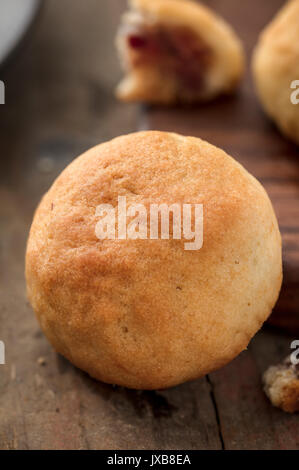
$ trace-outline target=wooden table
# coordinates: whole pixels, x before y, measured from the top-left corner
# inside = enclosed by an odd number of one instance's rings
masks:
[[[0,76],[6,83],[6,105],[0,107],[0,336],[6,346],[6,366],[0,366],[0,449],[295,449],[299,449],[299,419],[273,408],[262,391],[261,374],[268,366],[284,357],[289,352],[290,342],[297,337],[294,329],[288,334],[266,327],[257,335],[246,351],[226,367],[200,380],[165,391],[149,392],[131,391],[95,382],[55,353],[45,339],[26,300],[24,276],[24,254],[27,235],[34,210],[41,196],[59,173],[72,159],[90,146],[118,135],[140,129],[151,128],[176,131],[200,136],[229,151],[265,184],[273,200],[283,232],[285,268],[285,284],[277,309],[276,323],[290,323],[297,313],[299,302],[299,203],[299,150],[282,138],[263,114],[256,100],[249,74],[238,96],[221,99],[211,104],[191,109],[142,108],[118,103],[113,96],[113,88],[121,76],[113,44],[114,34],[124,2],[119,0],[47,0],[32,34],[14,61]],[[258,0],[206,0],[235,25],[250,52],[260,31],[283,1],[262,2]]]

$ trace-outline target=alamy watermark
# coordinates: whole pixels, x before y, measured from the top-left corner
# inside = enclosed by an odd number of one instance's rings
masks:
[[[0,365],[4,365],[5,363],[5,346],[3,341],[0,341]]]
[[[290,348],[295,350],[290,356],[290,360],[292,364],[293,365],[297,366],[299,363],[299,340],[294,340],[291,344]]]
[[[110,204],[102,204],[96,207],[96,217],[102,218],[96,223],[95,231],[97,238],[101,240],[106,239],[113,239],[124,240],[128,239],[135,240],[140,239],[144,240],[148,239],[155,240],[159,239],[168,240],[171,238],[174,240],[188,240],[184,245],[185,250],[200,250],[203,245],[203,204],[184,204],[174,203],[170,205],[164,204],[149,204],[149,210],[142,204],[132,204],[127,208],[127,201],[125,196],[119,196],[117,208],[115,208]]]
[[[5,86],[4,82],[0,80],[0,105],[3,104],[5,104]]]
[[[290,86],[291,89],[295,89],[294,90],[291,94],[290,98],[293,105],[298,105],[299,103],[299,80],[293,80]]]

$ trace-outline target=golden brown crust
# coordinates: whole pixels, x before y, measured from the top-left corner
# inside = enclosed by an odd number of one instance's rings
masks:
[[[27,247],[26,273],[29,298],[45,333],[57,351],[98,380],[139,389],[161,389],[199,377],[225,364],[242,351],[269,315],[277,299],[282,280],[281,259],[281,241],[276,219],[269,199],[260,184],[226,153],[199,139],[160,132],[142,132],[121,137],[91,149],[68,166],[45,195],[35,215]],[[204,204],[204,247],[198,251],[184,251],[184,240],[98,240],[95,235],[96,218],[95,207],[103,202],[116,206],[119,194],[127,196],[127,203],[140,202],[147,205],[154,202]]]
[[[259,97],[266,112],[276,123],[282,133],[299,144],[299,104],[292,103],[291,98],[291,94],[295,91],[291,87],[292,82],[299,79],[299,29],[298,25],[299,11],[299,0],[290,0],[284,7],[262,33],[254,53],[253,62],[253,72]]]
[[[125,35],[119,33],[117,42],[124,68],[126,72],[126,76],[117,88],[117,96],[124,101],[136,101],[155,102],[169,104],[179,101],[203,101],[211,99],[222,93],[228,93],[235,89],[243,75],[245,62],[243,48],[239,39],[230,26],[222,19],[208,8],[189,0],[134,0],[130,2],[133,15],[133,22],[141,20],[145,22],[163,27],[182,27],[186,28],[197,37],[200,42],[205,45],[212,59],[209,67],[203,67],[204,83],[198,94],[185,92],[181,87],[177,88],[177,81],[173,73],[167,73],[167,69],[151,64],[138,64],[132,63],[130,49],[127,44]],[[124,25],[127,25],[132,16],[127,14],[124,18]],[[191,61],[201,60],[189,54]]]

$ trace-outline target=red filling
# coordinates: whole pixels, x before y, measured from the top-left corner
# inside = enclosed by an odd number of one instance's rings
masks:
[[[141,36],[135,35],[130,35],[128,38],[129,43],[130,47],[134,49],[145,48],[147,43],[147,42],[146,38]]]
[[[134,66],[142,64],[154,64],[158,66],[167,73],[175,74],[181,86],[193,92],[199,92],[204,87],[204,79],[206,71],[211,61],[212,56],[210,48],[191,30],[185,27],[147,26],[133,33],[129,34],[127,38],[128,44],[133,52],[131,60]]]

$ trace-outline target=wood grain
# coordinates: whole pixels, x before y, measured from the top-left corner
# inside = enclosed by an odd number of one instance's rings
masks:
[[[297,416],[289,416],[269,406],[261,385],[261,375],[269,365],[278,362],[288,354],[291,341],[299,334],[299,154],[297,147],[280,135],[276,128],[265,116],[257,99],[250,72],[250,58],[259,33],[283,4],[283,0],[273,0],[269,2],[260,2],[256,0],[244,0],[240,3],[233,0],[209,0],[205,1],[235,26],[245,45],[248,57],[248,69],[245,80],[239,92],[234,96],[222,98],[208,104],[194,108],[144,108],[144,114],[141,126],[145,129],[167,130],[200,137],[222,148],[234,157],[262,182],[269,194],[277,214],[283,238],[284,282],[279,301],[269,322],[281,328],[274,331],[265,329],[253,340],[248,350],[226,367],[210,375],[209,379],[219,419],[220,431],[224,448],[229,449],[299,449],[299,421]],[[282,334],[281,327],[291,335]]]
[[[284,232],[286,269],[286,282],[279,307],[293,316],[298,298],[298,239],[297,235],[298,193],[298,151],[280,136],[263,115],[254,96],[251,81],[246,81],[239,95],[196,109],[151,109],[117,103],[113,96],[113,89],[120,75],[113,43],[114,33],[125,2],[118,0],[47,0],[32,36],[9,69],[1,73],[7,87],[6,105],[0,108],[0,338],[5,342],[7,364],[0,367],[0,449],[202,449],[299,448],[298,419],[273,409],[263,394],[260,382],[261,374],[268,365],[280,359],[287,353],[292,337],[266,330],[257,336],[247,351],[225,368],[203,379],[161,392],[136,392],[95,382],[54,352],[40,331],[25,295],[24,258],[26,239],[36,204],[58,174],[74,157],[92,145],[138,128],[168,129],[201,136],[228,150],[262,180],[271,194]],[[249,50],[255,41],[257,32],[282,2],[277,0],[270,2],[221,0],[208,2],[236,24]]]
[[[0,449],[108,449],[195,448],[216,449],[221,447],[214,405],[211,396],[211,388],[206,379],[164,392],[136,392],[97,383],[55,354],[38,327],[32,311],[26,300],[24,276],[24,256],[26,240],[34,210],[40,198],[63,168],[82,151],[99,142],[136,130],[140,109],[135,106],[125,106],[115,101],[113,91],[120,72],[114,49],[114,34],[124,2],[117,0],[87,0],[47,0],[31,39],[3,78],[7,85],[7,105],[0,108],[0,139],[1,145],[0,182],[0,338],[5,342],[7,364],[0,367]]]
[[[258,101],[250,73],[250,57],[260,31],[269,21],[283,4],[283,0],[273,0],[269,2],[262,2],[247,0],[239,3],[234,0],[210,0],[205,2],[213,7],[235,26],[245,45],[248,58],[248,69],[246,78],[240,90],[235,96],[222,98],[208,104],[194,108],[170,109],[157,107],[146,110],[142,124],[143,128],[175,131],[184,134],[198,136],[224,149],[241,163],[264,185],[274,205],[283,237],[284,263],[284,286],[274,314],[271,318],[272,323],[289,330],[292,334],[299,333],[299,313],[298,309],[299,297],[299,149],[282,136],[264,114]]]

